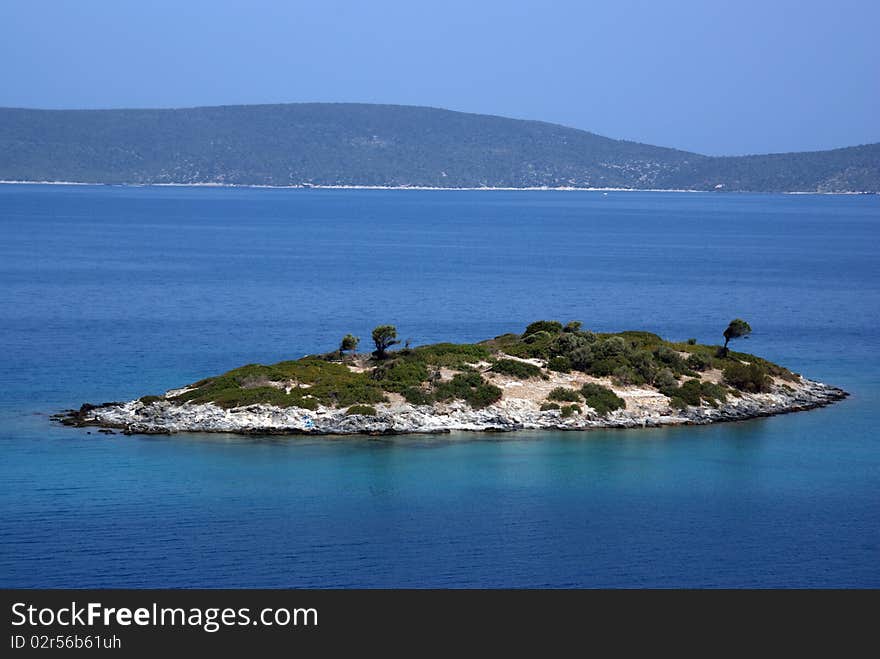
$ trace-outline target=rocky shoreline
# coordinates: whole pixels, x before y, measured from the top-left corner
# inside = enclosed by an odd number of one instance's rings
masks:
[[[797,382],[776,384],[770,393],[744,393],[714,407],[708,404],[677,409],[667,405],[644,406],[632,405],[600,416],[589,406],[580,414],[563,417],[559,409],[541,411],[534,401],[509,396],[488,407],[475,409],[463,401],[429,405],[414,405],[404,402],[376,405],[376,416],[349,414],[345,410],[321,406],[315,410],[259,404],[227,409],[212,403],[180,403],[165,399],[148,402],[137,400],[96,405],[85,404],[79,410],[67,410],[51,418],[68,426],[101,428],[103,432],[120,431],[127,434],[217,433],[295,435],[376,435],[442,433],[457,431],[484,432],[508,432],[520,430],[556,430],[577,431],[607,428],[630,428],[729,422],[789,413],[822,407],[849,396],[843,389],[801,377]]]

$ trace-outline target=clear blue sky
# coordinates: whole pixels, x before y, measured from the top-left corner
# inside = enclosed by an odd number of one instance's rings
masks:
[[[346,101],[414,104],[556,122],[610,136],[716,154],[820,149],[880,141],[880,4],[877,0],[789,1],[516,1],[333,1],[3,0],[0,4],[0,106],[56,108],[161,107],[273,102]]]

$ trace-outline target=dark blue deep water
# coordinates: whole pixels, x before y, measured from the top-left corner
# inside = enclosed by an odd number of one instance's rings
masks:
[[[880,197],[558,192],[337,191],[35,186],[4,186],[0,195],[0,585],[22,587],[285,587],[880,586],[880,260]],[[367,338],[373,325],[390,322],[415,343],[477,340],[515,330],[538,318],[579,319],[594,330],[648,329],[670,338],[715,342],[732,316],[748,318],[756,332],[743,348],[853,392],[850,399],[829,409],[715,427],[605,432],[366,439],[246,438],[232,436],[110,437],[51,425],[47,414],[62,408],[153,393],[249,362],[272,362],[332,348],[347,331]]]

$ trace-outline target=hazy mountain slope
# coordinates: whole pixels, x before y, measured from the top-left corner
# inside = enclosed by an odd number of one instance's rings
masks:
[[[218,183],[284,185],[366,185],[466,187],[516,187],[549,186],[713,189],[784,190],[880,190],[878,145],[823,152],[735,158],[712,158],[677,150],[606,138],[584,131],[546,123],[409,106],[350,104],[287,104],[156,110],[56,110],[0,109],[0,180],[55,180],[112,183]]]
[[[846,191],[880,191],[880,143],[824,151],[729,157],[718,157],[695,160],[660,178],[657,182],[660,187],[688,187],[694,189],[710,189],[718,185],[730,190],[775,191],[818,191],[823,192]]]

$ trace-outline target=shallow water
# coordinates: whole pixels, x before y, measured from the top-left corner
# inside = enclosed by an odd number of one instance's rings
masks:
[[[0,451],[0,586],[880,586],[880,453],[875,426],[880,395],[880,274],[877,263],[880,197],[565,192],[340,191],[34,186],[0,186]],[[69,406],[155,393],[248,362],[272,362],[330,348],[348,331],[367,339],[371,326],[390,321],[413,343],[476,340],[519,329],[535,318],[579,319],[594,330],[648,329],[669,338],[714,342],[733,316],[747,317],[756,331],[741,347],[852,392],[852,398],[824,410],[704,428],[365,439],[256,439],[230,436],[113,437],[50,425],[46,413]]]

